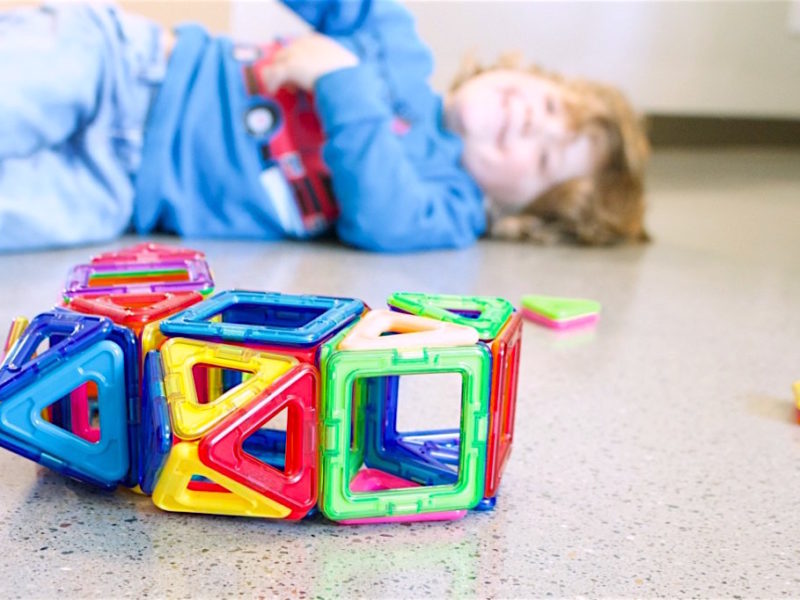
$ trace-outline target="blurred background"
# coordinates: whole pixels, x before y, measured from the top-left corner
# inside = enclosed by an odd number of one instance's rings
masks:
[[[749,143],[800,144],[800,0],[763,2],[537,2],[435,0],[404,2],[417,17],[419,33],[432,49],[437,66],[431,83],[440,91],[446,90],[463,57],[471,52],[484,62],[492,62],[500,53],[517,49],[527,58],[555,71],[608,82],[622,88],[640,110],[650,115],[651,138],[658,144]],[[275,0],[218,0],[210,2],[121,2],[124,6],[170,25],[189,20],[201,22],[214,32],[227,32],[240,41],[259,41],[306,30],[304,24]]]
[[[400,255],[355,252],[342,245],[283,242],[186,241],[207,252],[220,289],[262,289],[361,297],[374,306],[396,289],[501,296],[516,302],[529,292],[602,301],[603,316],[597,328],[563,334],[526,324],[515,446],[497,510],[450,525],[351,530],[318,524],[266,525],[253,520],[159,515],[143,496],[97,494],[4,452],[0,454],[0,533],[4,558],[0,597],[255,596],[326,597],[714,597],[798,597],[800,546],[792,542],[800,527],[800,432],[790,385],[800,378],[800,235],[800,1],[721,1],[563,2],[437,0],[406,2],[435,58],[434,88],[445,91],[465,54],[472,52],[487,64],[511,49],[550,70],[620,86],[648,118],[655,151],[647,173],[647,225],[653,244],[610,248],[541,247],[488,240],[463,251]],[[243,41],[264,41],[305,31],[303,23],[273,0],[121,1],[122,7],[170,26],[190,20]],[[0,334],[13,317],[49,308],[67,269],[93,254],[142,241],[130,236],[100,247],[0,256]],[[433,418],[440,404],[426,401],[423,419]]]
[[[650,117],[650,136],[655,145],[761,144],[800,145],[800,0],[767,1],[619,2],[606,1],[590,2],[483,0],[403,0],[416,17],[421,38],[431,47],[437,65],[431,82],[438,91],[446,91],[464,56],[471,53],[488,64],[502,53],[514,50],[549,70],[611,83],[625,91],[636,107]],[[214,33],[225,33],[242,42],[256,42],[307,31],[306,25],[276,0],[174,0],[167,2],[128,0],[118,4],[170,26],[189,21],[201,23]],[[9,0],[1,6],[41,3],[29,0]]]

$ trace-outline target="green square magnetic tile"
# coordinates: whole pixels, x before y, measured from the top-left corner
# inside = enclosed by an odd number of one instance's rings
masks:
[[[485,476],[491,361],[491,355],[484,344],[473,346],[408,350],[336,351],[330,348],[320,356],[324,384],[320,413],[320,454],[321,480],[319,501],[321,510],[329,518],[336,520],[405,515],[473,508],[482,499]],[[363,493],[350,491],[350,481],[356,469],[350,462],[359,458],[351,449],[351,432],[354,384],[361,379],[391,375],[433,374],[438,373],[458,373],[462,379],[461,408],[461,445],[458,478],[455,484],[449,485],[416,487]]]

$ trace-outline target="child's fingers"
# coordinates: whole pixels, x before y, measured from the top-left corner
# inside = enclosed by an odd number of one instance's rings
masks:
[[[269,64],[262,69],[262,77],[266,88],[269,93],[274,93],[281,87],[289,82],[293,57],[292,46],[290,45],[279,50],[274,54]]]
[[[281,63],[274,63],[264,67],[261,71],[261,77],[267,92],[272,94],[278,91],[288,80],[289,71],[286,65]]]
[[[271,59],[270,64],[276,64],[286,62],[288,61],[292,51],[292,46],[291,44],[281,48],[274,53]]]

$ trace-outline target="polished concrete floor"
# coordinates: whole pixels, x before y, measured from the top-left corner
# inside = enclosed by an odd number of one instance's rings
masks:
[[[1,597],[226,596],[331,597],[509,597],[568,596],[767,597],[800,596],[800,426],[795,422],[790,384],[800,378],[800,152],[710,151],[657,153],[651,175],[649,224],[655,242],[640,248],[589,249],[482,243],[467,251],[400,256],[367,255],[340,247],[305,244],[194,243],[207,252],[221,290],[230,287],[359,296],[376,307],[394,290],[502,295],[517,303],[525,292],[588,297],[602,301],[604,312],[597,328],[561,335],[526,323],[515,445],[495,512],[474,514],[456,523],[346,528],[319,521],[294,524],[162,513],[146,499],[121,490],[112,495],[97,493],[6,452],[0,452],[0,591]],[[0,322],[45,309],[55,301],[67,269],[100,248],[0,257]],[[438,419],[442,411],[435,392],[420,407],[421,418]]]

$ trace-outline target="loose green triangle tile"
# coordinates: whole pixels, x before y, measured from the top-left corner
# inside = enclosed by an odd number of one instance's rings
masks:
[[[573,298],[566,298],[536,295],[527,295],[522,298],[522,306],[528,310],[544,316],[552,320],[572,319],[577,317],[594,314],[599,312],[601,308],[600,303],[593,300]]]
[[[413,314],[471,327],[478,331],[481,340],[490,340],[496,337],[511,315],[514,309],[511,303],[503,298],[495,297],[448,295],[437,295],[420,293],[396,292],[390,296],[387,302],[391,306]]]

